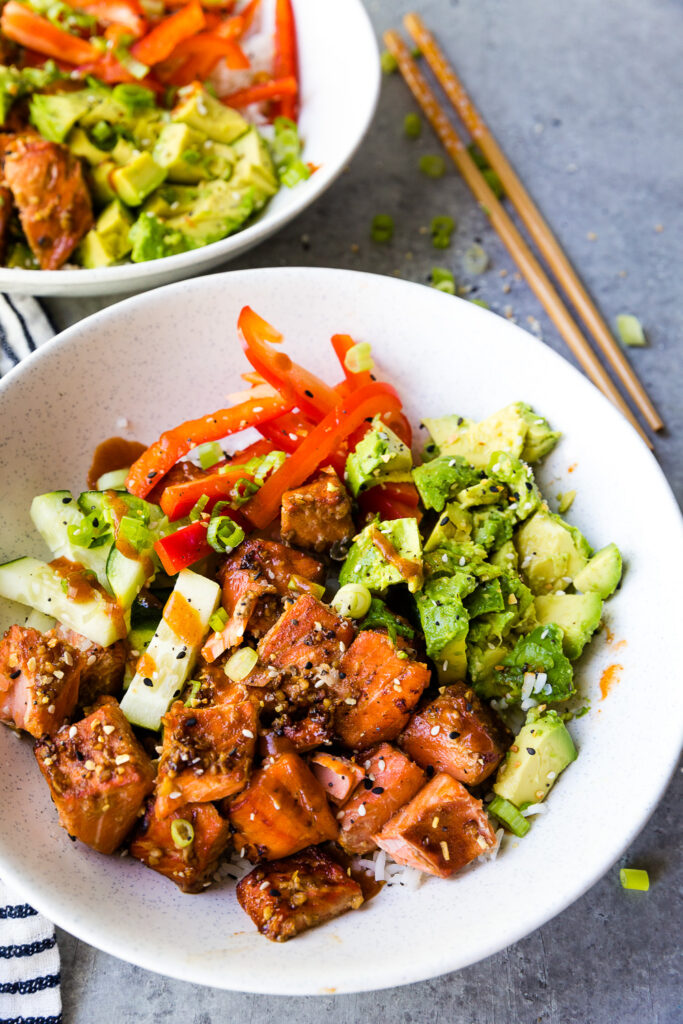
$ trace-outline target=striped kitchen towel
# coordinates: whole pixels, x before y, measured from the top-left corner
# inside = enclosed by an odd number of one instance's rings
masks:
[[[0,880],[0,1024],[61,1024],[60,963],[54,926]],[[54,334],[49,320],[36,298],[2,294],[0,298],[0,377]]]
[[[11,369],[22,359],[55,334],[55,332],[43,308],[35,298],[15,295],[0,294],[0,377],[4,376]]]

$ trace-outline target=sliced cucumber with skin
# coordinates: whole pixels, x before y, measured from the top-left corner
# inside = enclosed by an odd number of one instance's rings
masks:
[[[51,616],[42,613],[34,609],[31,609],[24,623],[25,627],[35,629],[42,633],[47,632],[56,626],[56,619]]]
[[[121,703],[121,709],[131,723],[155,731],[160,728],[162,718],[172,702],[180,693],[191,674],[201,645],[201,641],[195,645],[187,644],[171,627],[163,617],[146,651],[143,672],[137,671]],[[174,590],[165,608],[165,612],[175,595],[179,595],[196,611],[203,638],[209,630],[209,620],[217,607],[221,592],[218,584],[185,568],[179,573]]]
[[[30,557],[25,557],[0,565],[0,596],[27,605],[43,614],[52,616],[91,641],[102,646],[108,646],[125,635],[125,627],[122,616],[112,613],[112,606],[100,592],[93,588],[87,600],[75,601],[69,599],[63,588],[64,578],[56,570],[46,563]]]
[[[126,480],[128,476],[129,470],[128,468],[110,471],[102,475],[97,481],[97,490],[99,491],[124,489]]]
[[[125,556],[113,545],[107,558],[106,571],[109,587],[116,598],[121,607],[127,610],[131,607],[138,594],[149,578],[154,575],[154,564],[152,558],[152,548],[146,549],[140,553],[139,558],[132,559]]]
[[[147,649],[156,632],[156,625],[136,627],[129,630],[127,639],[131,657],[135,660],[131,663],[128,659],[124,671],[124,678],[123,682],[124,690],[127,690],[135,674],[134,670],[131,667]]]
[[[107,574],[107,562],[113,538],[100,545],[89,548],[72,544],[68,536],[68,526],[82,526],[86,516],[69,490],[62,490],[36,496],[32,501],[30,513],[34,525],[55,557],[63,557],[80,564],[96,574],[98,581],[105,589],[110,590]]]

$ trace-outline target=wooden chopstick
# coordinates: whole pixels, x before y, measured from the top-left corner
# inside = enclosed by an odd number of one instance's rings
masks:
[[[404,17],[404,25],[424,56],[437,79],[477,145],[487,158],[489,164],[498,175],[506,193],[556,278],[579,313],[589,331],[604,354],[615,373],[652,430],[657,431],[663,428],[663,423],[647,393],[609,329],[605,321],[534,202],[505,156],[456,74],[418,14],[410,13]]]
[[[652,444],[581,332],[552,284],[517,228],[493,192],[442,109],[434,93],[421,73],[401,37],[391,29],[384,34],[384,40],[389,52],[393,55],[406,82],[445,148],[484,210],[532,289],[585,372],[608,399],[619,409],[651,449]]]

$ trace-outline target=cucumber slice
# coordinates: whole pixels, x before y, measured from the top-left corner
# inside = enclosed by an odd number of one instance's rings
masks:
[[[34,524],[55,557],[63,557],[80,564],[96,574],[98,581],[105,589],[110,590],[106,569],[108,557],[112,546],[111,541],[89,548],[71,544],[68,535],[68,526],[81,526],[86,517],[69,490],[60,490],[39,495],[34,498],[31,505],[30,514]]]
[[[162,716],[168,709],[173,699],[178,696],[191,673],[201,646],[201,641],[194,645],[186,643],[162,618],[146,651],[143,671],[137,671],[121,703],[121,709],[131,723],[156,731],[160,728]],[[165,608],[165,613],[176,594],[181,596],[198,614],[203,637],[209,629],[209,620],[216,608],[220,597],[220,588],[218,584],[186,568],[180,572],[173,592]]]
[[[97,481],[97,490],[100,491],[111,489],[117,490],[125,488],[125,483],[130,469],[120,469],[108,472],[102,475]]]
[[[87,600],[73,601],[65,593],[62,586],[64,579],[52,566],[33,558],[25,557],[0,565],[0,596],[25,604],[46,615],[51,615],[92,642],[107,647],[126,634],[125,625],[121,616],[98,590],[93,589]]]
[[[154,575],[154,564],[152,558],[152,548],[142,551],[138,559],[132,559],[125,556],[113,545],[107,558],[106,571],[109,586],[121,607],[127,610],[131,607],[135,599],[147,580]]]
[[[53,628],[56,624],[56,620],[52,616],[46,615],[32,608],[26,618],[24,625],[28,628],[32,628],[37,630],[42,633],[47,632]]]

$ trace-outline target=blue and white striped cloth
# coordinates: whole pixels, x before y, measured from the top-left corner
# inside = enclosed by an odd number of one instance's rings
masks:
[[[62,1024],[60,985],[60,962],[54,926],[0,880],[0,1024]],[[0,377],[55,333],[47,316],[36,299],[2,294],[0,298]]]

